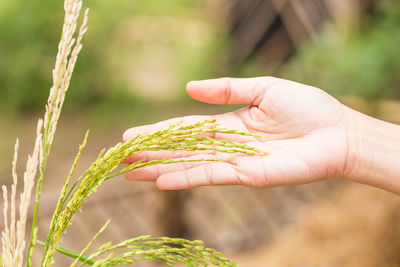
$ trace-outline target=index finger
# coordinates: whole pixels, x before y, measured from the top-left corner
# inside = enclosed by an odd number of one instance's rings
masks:
[[[187,93],[193,98],[199,101],[214,104],[245,104],[258,105],[261,101],[267,90],[273,85],[282,80],[281,79],[270,77],[258,77],[254,78],[223,78],[189,82],[187,85]]]
[[[185,124],[187,124],[214,119],[214,117],[210,116],[199,115],[196,115],[192,116],[188,116],[175,118],[166,120],[152,124],[134,127],[127,130],[123,133],[123,141],[126,142],[128,141],[136,135],[138,134],[145,133],[149,133],[166,127],[170,125],[182,122]]]

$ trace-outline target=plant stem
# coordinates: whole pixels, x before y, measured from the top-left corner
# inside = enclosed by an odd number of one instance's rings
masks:
[[[43,159],[41,163],[40,170],[40,175],[37,184],[35,202],[34,212],[33,215],[31,231],[30,240],[30,244],[28,252],[27,263],[27,267],[31,267],[32,265],[32,259],[37,239],[37,234],[38,230],[37,223],[37,218],[38,214],[41,191],[45,168],[46,170],[46,165],[49,151],[48,150],[47,153],[43,155]],[[50,146],[47,147],[50,148]]]

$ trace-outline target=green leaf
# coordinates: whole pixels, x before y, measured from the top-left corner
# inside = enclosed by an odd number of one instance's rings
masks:
[[[60,247],[57,247],[56,251],[62,254],[71,258],[75,259],[79,258],[79,261],[84,262],[84,263],[92,266],[94,263],[95,262],[91,260],[84,256],[80,256],[80,253],[73,251],[69,249],[64,248],[59,246]],[[43,241],[37,240],[37,243],[43,246],[45,246],[45,244]]]

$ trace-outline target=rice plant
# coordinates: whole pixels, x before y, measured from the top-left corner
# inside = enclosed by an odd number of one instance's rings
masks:
[[[18,178],[16,168],[19,144],[18,139],[15,145],[14,159],[12,165],[12,183],[10,192],[3,184],[3,218],[5,227],[1,234],[0,267],[7,267],[32,266],[32,258],[37,244],[45,246],[40,266],[53,266],[55,253],[61,253],[72,258],[72,266],[83,265],[102,266],[112,266],[130,264],[138,261],[155,260],[170,266],[178,262],[191,266],[206,266],[210,264],[217,266],[236,266],[233,262],[224,257],[217,251],[204,247],[202,241],[191,241],[177,238],[142,236],[126,240],[114,245],[110,242],[103,245],[87,256],[88,250],[101,233],[105,231],[110,222],[108,220],[105,224],[80,253],[59,246],[62,238],[72,221],[73,217],[87,198],[99,188],[103,182],[121,174],[140,168],[161,164],[171,164],[183,162],[214,161],[219,159],[167,159],[148,161],[137,161],[121,169],[116,169],[128,157],[146,151],[158,151],[162,150],[181,151],[209,150],[227,153],[263,154],[264,152],[256,148],[235,142],[209,137],[209,134],[219,133],[258,136],[244,132],[222,128],[213,120],[199,122],[190,124],[176,123],[150,133],[138,134],[129,141],[117,144],[111,148],[100,152],[96,161],[84,172],[75,179],[74,171],[87,142],[88,132],[85,137],[60,194],[49,228],[46,240],[42,241],[37,240],[37,220],[42,186],[48,158],[65,97],[78,55],[82,47],[81,41],[87,30],[88,9],[85,10],[83,19],[78,30],[78,23],[82,7],[82,0],[64,0],[65,17],[55,65],[53,72],[53,86],[51,87],[44,117],[38,120],[35,146],[27,162],[23,182],[23,189],[19,200],[20,204],[17,210],[17,194]],[[25,237],[28,207],[32,196],[32,191],[36,184],[34,209],[29,246],[26,246]]]

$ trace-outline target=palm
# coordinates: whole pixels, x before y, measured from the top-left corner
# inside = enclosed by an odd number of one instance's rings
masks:
[[[344,166],[344,162],[338,159],[344,159],[347,152],[346,139],[345,110],[343,106],[334,99],[318,89],[286,81],[280,81],[268,89],[257,105],[253,105],[230,114],[221,115],[219,119],[223,122],[225,116],[235,116],[242,128],[254,132],[265,133],[269,138],[262,140],[257,140],[263,149],[269,152],[268,156],[255,160],[251,157],[239,155],[230,159],[237,166],[240,179],[243,184],[254,186],[263,186],[309,182],[320,179],[340,176]],[[256,160],[256,164],[250,164]]]
[[[210,88],[204,86],[188,90],[191,96],[202,101],[212,103],[232,103],[243,104],[250,101],[251,106],[230,113],[214,116],[224,127],[265,134],[269,137],[265,139],[246,138],[237,136],[235,141],[245,142],[269,152],[269,156],[221,155],[216,156],[224,159],[225,163],[212,163],[199,166],[157,167],[156,172],[158,176],[164,176],[158,183],[161,188],[182,188],[210,184],[241,184],[260,187],[287,184],[295,184],[309,182],[343,175],[347,150],[346,124],[345,120],[346,109],[337,101],[319,89],[283,80],[270,78],[247,79],[229,80],[228,84],[223,80],[213,80]],[[141,171],[143,175],[154,173],[154,169]],[[185,120],[195,120],[200,118],[189,117]],[[223,138],[233,138],[225,136],[219,136]],[[149,176],[158,179],[153,174]],[[211,90],[204,91],[204,87]]]

